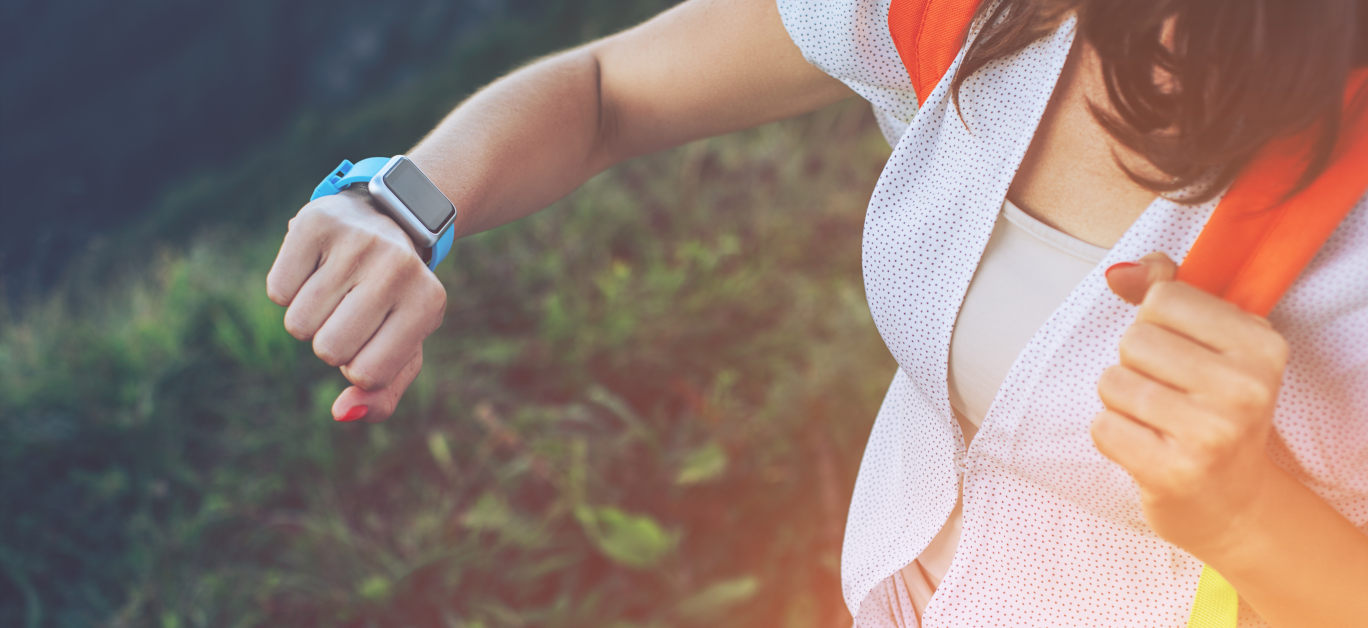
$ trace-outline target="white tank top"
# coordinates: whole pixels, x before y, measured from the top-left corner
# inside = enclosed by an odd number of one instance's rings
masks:
[[[1064,300],[1070,292],[1105,256],[1107,249],[1085,242],[1053,228],[1026,213],[1009,201],[1005,202],[966,294],[953,330],[950,347],[948,376],[950,402],[965,430],[966,446],[982,421],[1013,362],[1035,332]]]
[[[985,416],[1013,362],[1035,332],[1083,278],[1103,259],[1108,250],[1083,241],[1050,227],[1006,200],[964,299],[953,330],[949,356],[949,399],[968,444]],[[884,594],[901,600],[889,605],[905,614],[910,606],[918,619],[951,563],[960,534],[961,507],[958,503],[943,528],[915,560],[883,584]],[[890,622],[896,626],[907,625],[900,616]]]

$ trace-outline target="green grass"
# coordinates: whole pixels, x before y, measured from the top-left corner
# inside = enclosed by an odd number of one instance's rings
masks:
[[[345,381],[282,330],[282,311],[264,298],[264,279],[300,183],[266,186],[274,210],[258,226],[197,229],[187,245],[163,246],[143,229],[142,256],[105,272],[81,271],[44,301],[0,316],[0,626],[61,626],[827,626],[849,620],[840,599],[837,564],[841,531],[861,449],[893,365],[869,320],[860,279],[859,240],[866,198],[887,151],[864,108],[853,105],[632,161],[600,176],[554,207],[523,221],[462,241],[439,272],[450,295],[446,323],[426,344],[425,370],[387,424],[340,425],[329,420],[328,406]],[[189,182],[163,200],[167,217],[222,197],[224,190],[202,180]],[[262,160],[300,154],[312,131],[304,122]],[[249,159],[223,185],[269,168]]]

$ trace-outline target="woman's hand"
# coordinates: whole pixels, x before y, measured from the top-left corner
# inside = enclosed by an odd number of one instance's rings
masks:
[[[311,340],[315,354],[327,364],[338,367],[351,384],[334,403],[331,411],[337,421],[388,419],[401,396],[419,372],[422,363],[421,342],[439,326],[445,312],[446,294],[443,286],[421,260],[410,238],[392,219],[376,210],[365,193],[351,190],[309,202],[290,222],[289,229],[267,278],[267,294],[272,301],[288,308],[283,319],[286,330],[299,340]]]
[[[1127,469],[1140,487],[1145,515],[1152,529],[1165,539],[1200,557],[1221,555],[1238,535],[1232,533],[1258,506],[1274,467],[1264,451],[1288,353],[1287,343],[1265,320],[1185,283],[1175,281],[1176,266],[1167,256],[1156,252],[1129,266],[1117,265],[1108,270],[1107,279],[1114,293],[1139,306],[1135,323],[1125,332],[1120,344],[1120,363],[1104,371],[1097,388],[1106,409],[1095,417],[1090,432],[1099,452]]]

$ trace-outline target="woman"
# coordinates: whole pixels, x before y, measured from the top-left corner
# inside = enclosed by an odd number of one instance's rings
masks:
[[[864,276],[874,320],[899,365],[870,436],[848,520],[841,566],[846,599],[859,625],[1172,625],[1186,622],[1203,562],[1223,574],[1239,592],[1244,625],[1354,625],[1368,612],[1368,337],[1368,200],[1360,200],[1266,321],[1173,278],[1221,194],[1259,148],[1297,131],[1315,131],[1303,178],[1310,181],[1332,157],[1346,76],[1364,61],[1364,2],[1010,0],[984,5],[945,75],[922,76],[915,50],[895,43],[939,28],[922,23],[914,34],[890,28],[890,0],[722,0],[692,0],[634,29],[534,63],[487,87],[456,109],[408,154],[459,208],[457,235],[474,234],[543,208],[594,174],[628,157],[810,111],[855,94],[869,101],[894,150],[870,202],[864,238]],[[445,294],[401,230],[357,192],[311,201],[293,221],[268,279],[268,294],[287,309],[285,327],[353,383],[333,405],[338,420],[386,419],[421,366],[421,340],[440,324]]]

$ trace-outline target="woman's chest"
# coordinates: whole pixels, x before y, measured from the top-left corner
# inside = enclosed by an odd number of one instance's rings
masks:
[[[1109,135],[1092,113],[1092,106],[1110,110],[1101,64],[1092,48],[1076,40],[1029,146],[1017,169],[1007,196],[1018,206],[1048,225],[1093,245],[1110,248],[1154,199],[1155,193],[1132,180],[1122,166],[1148,177],[1158,174],[1133,152]]]

